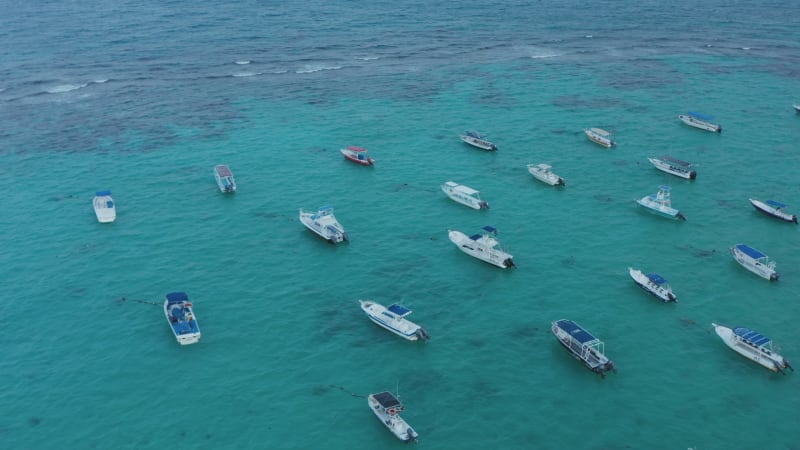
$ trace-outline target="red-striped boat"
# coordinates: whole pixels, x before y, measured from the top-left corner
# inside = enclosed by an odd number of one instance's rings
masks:
[[[369,156],[367,150],[363,148],[355,146],[349,146],[340,150],[344,157],[349,160],[360,164],[369,166],[374,164],[374,160]]]

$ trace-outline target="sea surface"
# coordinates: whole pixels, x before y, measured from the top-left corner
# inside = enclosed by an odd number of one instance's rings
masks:
[[[0,163],[4,166],[0,248],[0,449],[407,449],[371,414],[364,396],[386,390],[400,394],[406,419],[420,434],[419,449],[800,449],[800,373],[775,374],[733,352],[714,334],[711,323],[750,327],[770,337],[790,361],[800,362],[797,321],[800,316],[800,227],[760,215],[747,198],[780,200],[800,214],[800,117],[791,107],[800,101],[800,12],[795,3],[774,0],[510,1],[237,1],[221,3],[143,0],[0,2]],[[573,319],[601,339],[619,371],[603,379],[587,370],[554,340],[551,321]],[[447,238],[448,228],[471,234],[492,224],[519,267],[504,271],[461,253]],[[433,337],[426,343],[408,342],[370,323],[357,300],[404,304]],[[160,303],[172,290],[189,293],[204,336],[199,344],[181,348],[172,335]],[[334,247],[302,227],[297,211],[332,204],[351,241]],[[744,270],[728,254],[737,242],[760,249],[776,261],[781,280],[771,283]],[[628,276],[628,266],[668,278],[680,303],[664,304],[640,290]],[[648,214],[633,202],[670,184],[673,203],[689,220],[679,223]],[[439,188],[448,179],[480,190],[492,209],[478,212],[450,201]],[[646,158],[664,154],[692,162],[699,175],[692,182],[658,172]],[[99,224],[91,207],[95,190],[112,190],[119,214],[114,224]],[[676,116],[689,110],[712,114],[725,130],[718,135],[687,127]],[[211,174],[215,164],[229,164],[239,184],[236,195],[221,195]],[[551,188],[528,175],[528,163],[550,163],[567,187]],[[488,153],[465,145],[458,135],[469,129],[485,132],[500,150]],[[366,147],[377,164],[366,168],[344,160],[338,149],[350,145]],[[588,126],[610,130],[619,146],[607,150],[584,138]]]

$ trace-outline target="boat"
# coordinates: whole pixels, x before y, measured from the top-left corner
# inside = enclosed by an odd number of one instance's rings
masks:
[[[185,292],[174,292],[166,295],[166,299],[164,303],[164,313],[177,340],[182,345],[188,345],[196,343],[200,340],[201,334],[198,323],[193,311],[193,306]]]
[[[743,244],[738,244],[730,248],[733,257],[738,263],[750,271],[770,281],[777,281],[779,278],[779,273],[775,271],[776,263],[770,260],[768,256],[758,250]]]
[[[661,185],[658,192],[641,198],[635,201],[641,206],[644,207],[649,211],[665,217],[682,220],[686,220],[685,216],[678,210],[671,207],[671,188],[665,185]]]
[[[403,419],[399,415],[400,411],[404,411],[404,405],[389,391],[382,392],[368,395],[368,404],[373,412],[377,417],[398,439],[408,442],[416,442],[418,439],[418,433]]]
[[[236,192],[236,184],[232,173],[227,165],[215,165],[214,172],[215,178],[219,188],[222,193],[232,193]]]
[[[370,166],[374,164],[374,160],[369,156],[367,150],[363,148],[355,146],[349,146],[345,148],[339,150],[345,158],[356,163],[364,165]]]
[[[646,274],[636,269],[629,267],[629,273],[634,282],[647,292],[665,302],[677,302],[677,298],[673,293],[671,288],[665,279],[656,273]]]
[[[463,252],[476,258],[494,265],[503,269],[515,266],[512,255],[504,251],[499,248],[500,244],[496,238],[497,232],[496,228],[489,226],[484,226],[481,233],[468,236],[461,232],[456,230],[448,230],[449,239]]]
[[[115,204],[113,200],[111,191],[97,191],[93,200],[93,206],[98,222],[103,223],[110,223],[115,221],[116,217],[116,213]]]
[[[429,336],[426,330],[422,327],[406,319],[405,318],[413,312],[400,304],[393,304],[387,307],[370,300],[359,300],[362,309],[373,322],[382,327],[408,340],[414,341],[419,340],[428,340]]]
[[[604,147],[609,148],[616,145],[616,142],[611,139],[611,133],[605,130],[598,128],[590,128],[583,131],[589,139],[594,142]]]
[[[754,199],[749,199],[752,205],[758,210],[770,216],[789,222],[798,223],[797,215],[795,215],[784,212],[783,209],[788,205],[772,200],[766,200],[766,202],[762,202]]]
[[[334,211],[332,206],[324,206],[319,208],[317,213],[307,212],[300,208],[299,218],[302,223],[309,229],[329,242],[334,244],[349,240],[347,234],[342,226],[337,220],[334,215]]]
[[[528,164],[527,166],[529,173],[539,180],[552,186],[565,186],[565,182],[562,178],[551,171],[552,167],[547,164]]]
[[[795,109],[796,113],[800,113],[800,104],[794,104],[793,107]]]
[[[480,192],[464,185],[460,185],[452,181],[448,181],[441,186],[442,191],[450,197],[450,199],[474,209],[489,209],[489,204],[480,198]]]
[[[738,353],[774,372],[785,374],[784,369],[789,369],[794,371],[788,360],[773,350],[772,341],[768,338],[757,332],[748,328],[742,327],[731,328],[713,323],[712,324],[716,333],[723,341],[726,345]]]
[[[481,149],[489,151],[497,151],[497,146],[493,143],[486,139],[486,135],[473,131],[465,131],[465,134],[461,135],[460,137],[462,141],[468,144]]]
[[[686,114],[678,115],[678,118],[688,125],[697,128],[712,132],[722,133],[722,128],[719,124],[712,123],[713,117],[705,114],[690,111]]]
[[[696,179],[696,171],[692,170],[691,169],[692,164],[669,156],[660,156],[647,159],[659,170],[679,177],[692,180]]]
[[[595,337],[582,327],[573,321],[566,319],[562,319],[557,321],[552,322],[552,331],[561,345],[565,347],[572,355],[592,371],[599,374],[604,378],[606,372],[610,371],[617,372],[614,363],[604,355],[604,343]]]

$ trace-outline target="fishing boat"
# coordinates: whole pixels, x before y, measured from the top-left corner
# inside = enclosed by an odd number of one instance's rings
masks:
[[[215,179],[219,188],[222,193],[232,193],[236,192],[236,184],[232,173],[228,166],[220,164],[222,165],[216,165],[214,169],[214,173]]]
[[[754,208],[770,216],[789,222],[798,223],[797,215],[795,215],[784,212],[783,209],[788,205],[772,200],[766,200],[766,202],[762,202],[754,199],[749,199]]]
[[[368,395],[368,405],[377,417],[398,439],[408,442],[416,442],[418,438],[418,433],[403,419],[398,414],[405,409],[403,404],[389,391],[382,392]]]
[[[647,159],[659,170],[679,177],[692,180],[696,179],[696,171],[691,170],[692,164],[669,156],[660,156]]]
[[[566,319],[562,319],[557,321],[552,322],[552,331],[561,345],[565,347],[572,355],[592,371],[599,374],[604,378],[606,372],[610,371],[617,372],[614,363],[604,355],[604,343],[595,337],[582,327],[573,321]]]
[[[461,232],[456,230],[448,230],[449,239],[463,252],[476,258],[494,265],[503,269],[515,266],[512,255],[500,249],[499,241],[496,239],[497,233],[497,229],[490,226],[484,226],[481,233],[468,236]]]
[[[465,133],[459,137],[464,142],[472,146],[488,151],[497,151],[497,146],[493,143],[486,139],[486,135],[473,131],[465,131]]]
[[[93,200],[93,206],[98,222],[103,223],[110,223],[115,221],[116,217],[116,213],[115,204],[113,200],[111,191],[97,191]]]
[[[164,303],[164,312],[176,339],[182,345],[188,345],[196,343],[200,340],[201,334],[198,323],[193,311],[193,306],[185,292],[174,292],[166,295],[166,299]]]
[[[324,206],[319,208],[317,212],[307,212],[300,208],[299,218],[301,222],[309,229],[332,244],[336,244],[348,240],[348,236],[343,227],[337,220],[334,215],[334,211],[332,206]]]
[[[775,271],[776,263],[770,260],[768,256],[758,250],[743,244],[738,244],[730,248],[733,257],[738,263],[748,270],[770,281],[777,281],[779,278],[779,273]]]
[[[480,193],[479,191],[463,185],[460,185],[452,181],[448,181],[441,186],[442,191],[451,199],[456,202],[478,210],[485,209],[489,209],[489,204],[480,198]]]
[[[671,196],[670,194],[671,188],[665,185],[661,185],[658,192],[641,198],[635,201],[641,206],[645,208],[649,211],[661,216],[675,219],[686,220],[685,216],[678,210],[671,207]]]
[[[629,267],[629,273],[631,277],[637,285],[647,292],[665,302],[677,302],[677,298],[673,293],[671,288],[665,279],[656,273],[646,274],[636,269]]]
[[[345,158],[353,162],[363,165],[369,166],[374,164],[374,160],[369,156],[367,150],[363,148],[355,146],[349,146],[339,150]]]
[[[784,369],[794,370],[789,361],[779,354],[773,349],[772,341],[768,338],[757,332],[748,328],[742,327],[731,328],[712,323],[716,333],[723,341],[726,345],[738,353],[774,372],[785,374]]]
[[[719,124],[712,123],[713,117],[705,114],[690,111],[686,114],[678,115],[678,118],[686,124],[690,126],[712,132],[722,133],[722,128]]]
[[[527,167],[532,176],[541,181],[552,186],[564,186],[565,182],[562,178],[551,171],[552,167],[547,164],[528,164]]]
[[[616,142],[611,139],[611,133],[605,130],[598,128],[591,128],[583,130],[588,139],[604,147],[609,148],[616,145]]]
[[[408,340],[414,341],[419,340],[428,340],[429,336],[426,330],[422,327],[406,319],[413,311],[398,304],[393,304],[387,307],[370,300],[359,300],[362,309],[368,317],[372,321],[383,328]]]

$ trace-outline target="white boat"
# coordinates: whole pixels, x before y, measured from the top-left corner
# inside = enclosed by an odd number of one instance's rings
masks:
[[[97,191],[93,201],[93,206],[98,222],[103,223],[110,223],[115,221],[116,217],[116,211],[114,202],[110,191]]]
[[[512,255],[500,249],[499,241],[496,238],[497,232],[496,228],[489,226],[482,227],[482,232],[469,237],[460,231],[452,230],[448,230],[450,240],[463,252],[476,258],[494,265],[503,269],[515,266]]]
[[[473,131],[465,131],[465,134],[461,135],[460,139],[464,142],[475,147],[488,151],[493,151],[497,150],[497,146],[491,142],[486,139],[486,135]]]
[[[552,322],[552,331],[555,336],[561,345],[565,348],[577,359],[592,371],[599,374],[604,378],[607,371],[617,372],[614,363],[604,355],[604,343],[595,337],[582,327],[573,321],[566,319],[562,319],[557,321]]]
[[[661,156],[657,157],[648,157],[648,160],[659,170],[679,177],[692,180],[696,179],[696,171],[692,170],[691,169],[692,164],[669,156]]]
[[[686,124],[696,128],[702,129],[707,131],[721,133],[723,128],[719,125],[712,122],[713,117],[697,112],[687,112],[689,113],[680,115],[677,117]]]
[[[797,215],[790,214],[783,211],[783,208],[788,205],[772,200],[768,200],[765,202],[753,199],[749,199],[754,208],[770,216],[789,222],[798,223]]]
[[[188,345],[196,343],[200,340],[201,334],[198,323],[193,311],[193,306],[185,292],[174,292],[166,295],[166,299],[164,303],[164,312],[174,336],[181,345]]]
[[[299,218],[302,223],[309,229],[327,241],[334,244],[349,240],[344,229],[334,216],[332,206],[324,206],[319,208],[317,213],[307,212],[300,208]]]
[[[768,256],[758,250],[743,244],[738,244],[730,248],[733,257],[738,263],[750,271],[770,281],[775,281],[779,279],[779,273],[775,271],[776,263],[770,260]]]
[[[712,323],[716,333],[723,341],[725,344],[738,353],[774,372],[778,372],[785,374],[784,369],[788,368],[794,371],[788,360],[773,350],[772,341],[768,338],[753,330],[742,327],[731,328]]]
[[[649,211],[662,216],[675,219],[686,220],[685,216],[678,210],[671,207],[671,202],[670,187],[665,185],[661,185],[658,192],[641,198],[635,201],[641,206],[645,208]]]
[[[236,184],[232,173],[227,165],[216,165],[214,169],[214,175],[219,188],[222,193],[232,193],[236,192]]]
[[[552,186],[564,186],[565,182],[562,178],[551,171],[552,167],[547,164],[528,164],[527,167],[530,174],[537,179]]]
[[[616,145],[616,142],[611,139],[611,133],[605,130],[598,128],[591,128],[583,130],[588,138],[592,141],[604,147],[609,148]]]
[[[368,318],[378,325],[408,340],[414,341],[419,340],[428,340],[429,336],[426,330],[422,327],[406,319],[413,311],[397,304],[393,304],[387,307],[369,300],[359,300],[362,310],[367,314]]]
[[[418,433],[403,419],[398,414],[405,409],[403,404],[391,393],[386,391],[368,395],[368,404],[373,412],[377,417],[398,439],[408,442],[416,442],[418,438]]]
[[[793,107],[795,109],[796,113],[800,113],[800,104],[794,104]]]
[[[489,204],[480,198],[480,192],[464,185],[460,185],[452,181],[448,181],[441,186],[442,191],[446,194],[453,200],[474,209],[489,209]]]
[[[665,302],[677,302],[677,298],[673,293],[671,288],[665,279],[656,273],[646,274],[636,269],[629,267],[629,273],[634,282],[647,292]]]
[[[340,149],[340,151],[345,158],[353,162],[363,165],[370,166],[374,164],[374,160],[368,155],[368,151],[366,149],[356,146],[348,146],[348,147]]]

